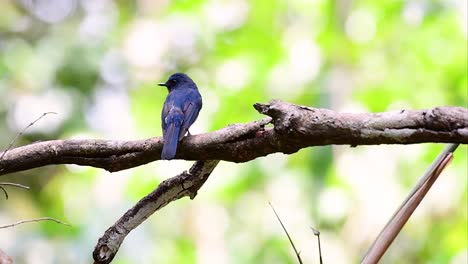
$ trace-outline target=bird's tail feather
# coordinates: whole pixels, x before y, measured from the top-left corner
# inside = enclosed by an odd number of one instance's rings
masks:
[[[171,120],[175,122],[169,122],[167,128],[164,138],[164,144],[161,156],[161,159],[165,160],[169,160],[175,158],[178,142],[180,129],[181,127],[181,120]]]

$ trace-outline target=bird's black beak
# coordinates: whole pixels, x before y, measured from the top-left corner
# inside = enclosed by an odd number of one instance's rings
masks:
[[[163,86],[167,87],[167,84],[165,83],[158,83],[159,86]]]

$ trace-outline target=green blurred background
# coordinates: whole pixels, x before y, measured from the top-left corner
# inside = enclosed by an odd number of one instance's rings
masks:
[[[19,131],[44,112],[55,111],[58,115],[48,115],[32,127],[16,142],[15,146],[43,140],[77,138],[139,139],[161,135],[160,112],[167,91],[155,84],[166,80],[170,74],[180,71],[187,73],[197,82],[205,104],[191,133],[209,132],[233,123],[247,122],[263,118],[251,106],[256,102],[265,102],[276,98],[295,103],[349,112],[369,112],[423,108],[447,105],[467,106],[468,95],[467,54],[467,0],[362,1],[286,0],[169,1],[161,0],[122,1],[118,0],[9,0],[0,2],[0,146],[4,149]],[[275,154],[243,164],[221,162],[195,200],[184,199],[173,203],[151,217],[127,237],[113,263],[297,263],[285,236],[267,202],[273,202],[307,264],[319,262],[316,240],[308,226],[315,226],[320,232],[325,263],[357,263],[392,213],[442,148],[441,144],[359,147],[335,146],[308,148],[290,156]],[[0,247],[18,263],[91,263],[91,253],[97,240],[126,210],[163,180],[189,168],[191,161],[160,161],[114,174],[93,168],[73,166],[51,166],[5,176],[0,179],[30,186],[31,190],[9,189],[10,200],[0,197],[0,225],[31,218],[49,216],[71,223],[72,227],[42,222],[0,230]],[[468,263],[468,233],[467,146],[462,146],[456,153],[455,159],[436,183],[381,263]]]

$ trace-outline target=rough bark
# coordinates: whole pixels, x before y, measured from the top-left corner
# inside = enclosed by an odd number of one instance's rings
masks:
[[[215,132],[185,137],[178,148],[176,158],[188,160],[222,160],[234,162],[244,162],[276,152],[291,154],[305,147],[334,144],[355,146],[360,145],[395,144],[410,144],[430,142],[461,143],[468,144],[468,109],[461,107],[441,107],[425,110],[407,110],[379,113],[338,113],[330,110],[313,108],[273,100],[268,104],[255,104],[254,107],[261,113],[272,117],[245,124],[231,125]],[[139,166],[160,159],[163,141],[160,137],[141,140],[125,141],[85,139],[77,140],[54,140],[35,143],[9,150],[0,162],[0,175],[55,164],[73,164],[91,166],[105,169],[112,172]],[[265,127],[271,121],[274,127]]]
[[[127,234],[139,225],[156,211],[173,201],[181,198],[187,196],[194,199],[198,191],[206,181],[211,173],[220,161],[215,159],[214,161],[196,161],[189,171],[163,181],[155,190],[143,198],[134,206],[125,213],[115,224],[111,226],[99,240],[93,252],[93,256],[95,263],[104,264],[110,263],[116,254]]]
[[[127,234],[156,211],[173,201],[188,196],[193,199],[220,160],[236,162],[244,162],[273,153],[280,152],[289,154],[310,146],[338,144],[343,145],[412,144],[429,142],[468,143],[468,109],[461,107],[441,107],[425,110],[404,110],[392,112],[369,114],[338,113],[327,109],[319,109],[295,105],[275,100],[267,104],[254,104],[255,109],[270,117],[246,124],[231,125],[215,132],[185,137],[179,145],[176,158],[190,160],[198,160],[189,171],[164,181],[152,192],[142,199],[122,216],[98,241],[93,253],[94,263],[110,263],[114,257]],[[159,159],[163,143],[161,138],[152,138],[144,140],[124,141],[86,139],[82,140],[55,140],[35,143],[12,149],[0,154],[0,175],[6,174],[53,164],[73,164],[91,166],[105,169],[109,171],[117,171],[134,167]],[[266,127],[271,122],[273,127]]]

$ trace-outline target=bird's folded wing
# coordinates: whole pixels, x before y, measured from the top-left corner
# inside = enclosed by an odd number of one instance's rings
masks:
[[[166,130],[167,124],[166,118],[169,114],[170,109],[173,108],[173,104],[171,102],[167,102],[167,100],[164,104],[163,109],[161,115],[162,122],[161,125],[162,125],[163,137],[165,137]]]
[[[181,128],[179,136],[179,141],[184,137],[189,128],[195,121],[198,116],[201,106],[197,104],[198,103],[191,101],[189,101],[184,104],[184,110],[183,108],[184,116],[184,121]]]

